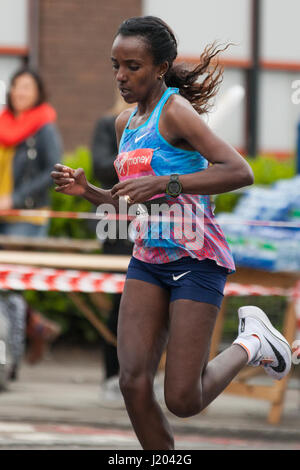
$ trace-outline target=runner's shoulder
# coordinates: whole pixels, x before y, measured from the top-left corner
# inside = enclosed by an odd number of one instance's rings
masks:
[[[115,127],[117,135],[121,136],[123,132],[131,113],[132,113],[133,109],[132,107],[121,112],[117,117],[115,123]]]
[[[166,103],[163,109],[162,117],[167,124],[182,122],[182,116],[188,117],[197,115],[198,114],[194,109],[190,102],[182,96],[178,94],[172,94]]]
[[[195,121],[201,120],[200,116],[193,107],[191,103],[184,97],[178,94],[174,94],[170,96],[163,109],[161,116],[160,127],[163,132],[166,132],[170,139],[176,141],[183,138],[186,140],[186,129],[191,129]]]

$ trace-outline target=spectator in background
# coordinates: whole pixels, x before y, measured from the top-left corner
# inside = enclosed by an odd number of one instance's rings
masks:
[[[61,160],[62,148],[60,137],[55,125],[56,113],[52,106],[46,102],[46,94],[43,82],[39,74],[28,68],[22,68],[12,77],[7,98],[7,106],[0,114],[0,211],[14,209],[37,209],[48,208],[50,202],[49,197],[49,190],[52,183],[50,173],[53,166],[56,162]],[[30,358],[31,362],[35,362],[43,349],[41,343],[49,339],[49,320],[39,321],[39,328],[35,328],[37,321],[36,317],[37,313],[33,312],[20,294],[8,294],[1,297],[3,311],[8,310],[11,326],[10,339],[12,351],[14,351],[11,378],[16,378],[18,366],[23,355],[24,341],[26,330],[30,332],[31,344]],[[46,236],[48,223],[47,219],[40,217],[24,217],[0,216],[0,235],[39,237]],[[51,323],[52,334],[51,339],[59,332],[57,325]]]
[[[115,129],[115,119],[123,110],[129,107],[122,98],[118,91],[115,105],[96,124],[92,140],[92,155],[93,171],[94,175],[100,183],[103,189],[109,189],[119,182],[113,163],[118,153]],[[119,366],[116,347],[105,342],[104,350],[105,381],[102,388],[103,392],[103,396],[108,402],[118,400],[121,396],[119,389],[118,376]],[[103,244],[103,254],[126,255],[131,255],[133,246],[131,240],[115,239],[117,240],[106,239]],[[113,294],[112,306],[108,317],[107,326],[116,337],[117,334],[117,328],[119,307],[121,298],[121,294]]]
[[[52,183],[49,175],[54,163],[61,160],[62,149],[60,137],[55,126],[56,113],[52,106],[47,103],[44,85],[40,77],[36,72],[25,68],[15,73],[11,81],[7,101],[7,106],[0,114],[0,210],[48,208],[49,204],[49,189]],[[47,219],[41,218],[26,218],[0,217],[0,234],[28,236],[45,236],[47,232]]]

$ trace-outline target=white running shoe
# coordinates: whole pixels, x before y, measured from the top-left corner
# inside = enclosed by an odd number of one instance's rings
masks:
[[[274,379],[280,380],[289,373],[291,366],[291,350],[287,341],[278,330],[273,327],[266,314],[259,308],[255,306],[245,306],[238,309],[239,320],[239,335],[234,344],[243,343],[243,337],[249,341],[249,337],[255,335],[260,339],[260,346],[257,353],[250,361],[247,365],[256,366],[263,365],[266,373]]]
[[[125,408],[124,400],[119,387],[119,376],[113,376],[102,383],[100,393],[101,407],[109,408],[114,409],[121,409]]]

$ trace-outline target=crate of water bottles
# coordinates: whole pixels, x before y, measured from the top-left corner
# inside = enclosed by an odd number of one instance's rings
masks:
[[[300,271],[300,175],[291,179],[281,180],[275,183],[270,187],[252,187],[247,189],[239,201],[233,213],[220,213],[217,218],[225,234],[231,249],[237,266],[244,266],[273,271]]]

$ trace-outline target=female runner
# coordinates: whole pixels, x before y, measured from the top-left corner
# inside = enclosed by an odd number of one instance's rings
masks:
[[[215,95],[221,76],[218,66],[211,68],[211,60],[218,52],[214,46],[206,48],[197,67],[191,71],[173,63],[177,55],[177,43],[172,30],[159,18],[148,16],[128,19],[121,24],[113,42],[111,58],[115,76],[121,95],[128,104],[137,103],[136,110],[121,112],[116,121],[116,132],[119,145],[119,154],[115,163],[120,182],[110,190],[102,190],[88,183],[82,169],[75,170],[58,164],[52,174],[57,191],[71,195],[80,195],[96,205],[110,203],[116,206],[120,197],[126,196],[129,204],[140,203],[164,196],[169,206],[175,203],[186,209],[189,217],[201,214],[204,221],[204,234],[191,245],[185,232],[180,239],[175,234],[174,225],[169,238],[153,237],[152,226],[148,232],[148,237],[137,237],[128,271],[120,307],[118,331],[118,354],[120,365],[120,386],[131,422],[143,449],[174,449],[174,440],[170,426],[154,396],[153,382],[162,353],[166,347],[165,384],[165,402],[170,411],[180,417],[188,417],[198,413],[216,398],[247,363],[254,366],[263,365],[266,372],[274,378],[280,379],[289,372],[291,365],[291,353],[287,341],[271,324],[266,315],[258,307],[250,306],[239,308],[239,335],[232,345],[208,363],[209,347],[227,275],[235,269],[230,251],[220,227],[216,224],[210,205],[209,195],[230,191],[253,183],[252,171],[244,159],[229,145],[216,136],[199,116],[207,110],[209,98]]]

